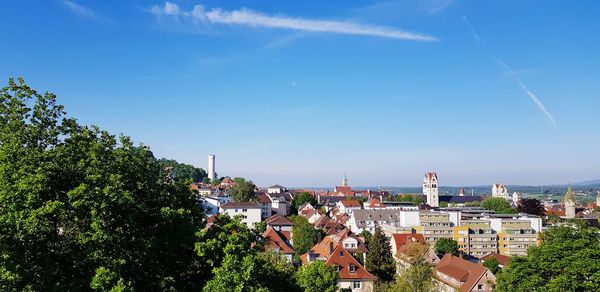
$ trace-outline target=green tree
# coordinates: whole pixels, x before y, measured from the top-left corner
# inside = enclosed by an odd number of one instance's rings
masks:
[[[433,284],[432,279],[432,267],[424,262],[420,261],[413,264],[407,269],[398,276],[397,275],[396,280],[393,286],[387,289],[387,291],[392,292],[425,292],[432,291]]]
[[[364,238],[364,243],[367,248],[368,248],[369,243],[373,235],[369,232],[366,230],[364,230],[360,232],[359,235],[360,236],[363,238]]]
[[[600,251],[600,232],[598,228],[589,227],[584,224],[572,224],[549,228],[540,234],[541,245],[529,248],[526,256],[514,256],[498,276],[497,291],[600,291]]]
[[[184,290],[197,289],[201,273],[197,266],[199,259],[194,253],[195,233],[202,227],[203,217],[196,198],[185,183],[178,182],[167,183],[161,173],[161,166],[146,146],[136,146],[127,136],[116,137],[97,128],[79,125],[74,119],[66,118],[63,107],[56,102],[56,96],[50,93],[40,94],[26,85],[24,81],[10,79],[8,86],[0,90],[0,255],[0,291],[33,290],[37,291],[102,290]]]
[[[499,264],[496,258],[490,258],[492,259],[485,260],[483,264],[483,266],[484,266],[490,270],[491,272],[497,276],[498,276],[497,274],[500,270]]]
[[[539,200],[535,199],[523,199],[519,202],[519,206],[517,208],[518,212],[524,213],[541,216],[544,216],[545,212],[545,210],[543,206]]]
[[[312,224],[310,224],[306,218],[299,216],[292,216],[290,218],[294,225],[292,231],[294,236],[293,239],[293,246],[297,256],[299,256],[305,253],[316,244],[320,241],[322,235],[321,231],[314,228]]]
[[[211,182],[210,178],[209,177],[205,177],[202,179],[202,183],[205,184],[210,184]]]
[[[487,209],[495,211],[496,213],[503,214],[511,214],[516,213],[516,210],[512,208],[510,204],[506,199],[502,198],[496,198],[490,197],[492,198],[487,198],[481,202],[481,207]]]
[[[298,210],[299,207],[305,203],[309,203],[314,207],[318,206],[317,205],[317,201],[316,199],[311,193],[307,192],[302,192],[295,194],[295,195],[292,200],[292,214],[297,214]]]
[[[366,257],[366,269],[381,281],[386,282],[393,280],[395,273],[395,262],[392,256],[390,241],[388,237],[384,234],[379,226],[376,226],[373,236],[369,242],[369,251]]]
[[[180,163],[174,160],[166,159],[158,159],[158,163],[163,170],[166,167],[173,167],[173,171],[175,172],[175,178],[178,180],[191,180],[194,182],[199,182],[208,177],[206,171],[201,168],[197,168],[191,165]]]
[[[254,194],[256,187],[252,182],[253,181],[246,180],[242,178],[233,178],[235,183],[229,190],[230,195],[234,201],[249,201],[257,199]]]
[[[434,246],[435,251],[437,254],[444,255],[449,253],[453,255],[458,256],[459,254],[459,249],[458,244],[455,240],[447,238],[442,238],[437,240]]]
[[[296,280],[299,286],[306,292],[332,292],[336,291],[337,285],[337,273],[334,266],[330,266],[319,260],[315,260],[306,265],[299,268],[295,275]]]

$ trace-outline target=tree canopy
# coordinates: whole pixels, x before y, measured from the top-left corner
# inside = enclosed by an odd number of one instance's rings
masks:
[[[254,194],[256,187],[253,182],[249,180],[245,180],[244,178],[237,177],[233,179],[235,184],[228,189],[230,195],[234,201],[242,202],[249,201],[257,199]]]
[[[390,241],[390,239],[384,234],[379,226],[377,226],[373,235],[369,242],[369,250],[367,254],[365,263],[366,265],[366,269],[381,281],[387,282],[393,280],[396,271],[395,268],[395,262],[392,256]]]
[[[317,201],[316,199],[311,193],[307,192],[300,192],[296,194],[295,194],[292,200],[292,214],[296,214],[298,212],[298,208],[305,203],[309,203],[314,207],[318,206],[317,205]]]
[[[315,260],[304,266],[300,267],[296,273],[295,277],[300,287],[306,292],[334,292],[337,288],[337,279],[338,275],[334,267],[326,264],[323,261]]]
[[[459,254],[459,249],[458,244],[455,240],[447,238],[442,238],[437,240],[434,246],[435,252],[438,254],[444,255],[448,253],[458,256]]]
[[[541,216],[544,216],[545,212],[545,210],[543,206],[539,200],[535,199],[522,199],[519,203],[519,204],[517,208],[518,212],[524,213]]]
[[[600,230],[583,224],[570,224],[550,228],[540,234],[541,245],[529,248],[527,256],[517,256],[513,257],[499,275],[497,281],[497,291],[600,291],[600,247]]]
[[[205,170],[201,168],[197,168],[191,165],[180,163],[174,160],[162,158],[157,161],[160,166],[164,169],[166,167],[173,167],[173,171],[175,172],[175,179],[180,180],[192,180],[192,182],[200,182],[207,178],[207,174]]]
[[[510,204],[506,199],[502,198],[498,198],[490,197],[482,201],[480,206],[483,208],[495,211],[496,213],[503,214],[511,214],[516,213],[516,210],[512,208]]]
[[[500,270],[499,263],[496,258],[490,258],[492,259],[485,260],[483,264],[483,266],[484,266],[490,270],[491,272],[497,276],[497,274]]]
[[[177,182],[166,183],[160,165],[146,146],[137,146],[126,136],[116,137],[97,128],[79,125],[76,120],[66,117],[62,106],[56,103],[56,96],[50,93],[41,94],[26,85],[24,81],[10,79],[8,86],[0,89],[0,207],[0,291],[27,290],[82,290],[97,289],[178,290],[197,289],[200,281],[199,258],[194,251],[195,234],[203,225],[203,217],[196,198],[185,184]]]
[[[322,235],[322,231],[315,229],[312,224],[310,224],[306,218],[299,216],[293,216],[290,218],[293,223],[293,227],[292,231],[294,236],[293,239],[293,246],[297,257],[305,253],[316,244],[321,240]]]

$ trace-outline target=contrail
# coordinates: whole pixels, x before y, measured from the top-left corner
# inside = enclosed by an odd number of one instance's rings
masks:
[[[527,87],[510,66],[498,59],[482,42],[479,36],[475,31],[466,16],[462,15],[463,20],[469,28],[471,33],[473,37],[477,42],[484,50],[492,60],[509,72],[510,75],[514,80],[521,88],[530,98],[550,121],[555,128],[556,122],[553,116],[546,108],[539,98],[531,91]]]

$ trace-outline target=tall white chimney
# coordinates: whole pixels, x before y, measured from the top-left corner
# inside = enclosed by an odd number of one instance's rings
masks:
[[[215,173],[215,155],[213,154],[209,154],[208,159],[208,177],[211,181],[215,179],[216,174]]]

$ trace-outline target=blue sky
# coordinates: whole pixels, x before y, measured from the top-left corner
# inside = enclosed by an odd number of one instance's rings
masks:
[[[372,2],[368,1],[107,1],[1,1],[0,24],[3,40],[0,49],[0,78],[22,76],[35,88],[55,92],[69,114],[88,124],[95,124],[114,133],[124,133],[151,147],[158,157],[167,157],[206,168],[207,154],[216,153],[218,174],[249,177],[261,186],[276,183],[293,186],[334,186],[346,172],[352,185],[418,186],[424,171],[436,170],[443,185],[567,183],[600,178],[599,132],[600,86],[600,2],[594,1],[478,1],[445,0]]]

